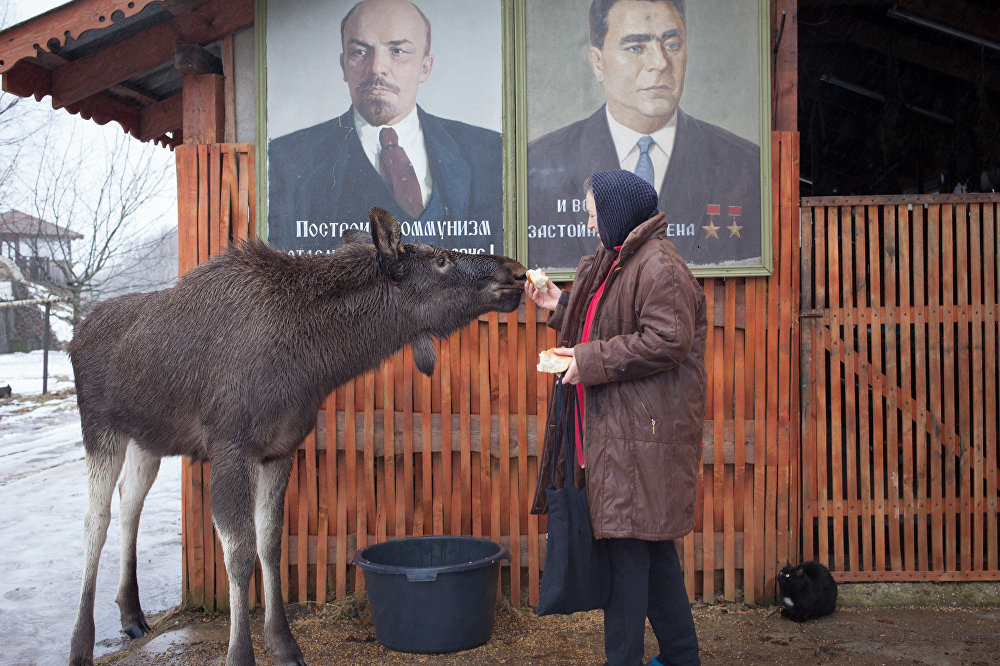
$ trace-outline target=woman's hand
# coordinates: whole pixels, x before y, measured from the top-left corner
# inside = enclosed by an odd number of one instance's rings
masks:
[[[558,347],[552,350],[553,353],[560,356],[567,356],[572,357],[572,361],[562,377],[563,384],[577,384],[580,380],[578,367],[575,358],[574,348]]]
[[[536,288],[530,279],[525,281],[525,293],[536,305],[547,310],[554,311],[557,307],[562,290],[551,280],[549,280],[544,291]]]

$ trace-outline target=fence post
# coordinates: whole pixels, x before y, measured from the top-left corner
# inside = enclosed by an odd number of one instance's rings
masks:
[[[50,342],[50,325],[51,301],[45,302],[45,328],[43,340],[43,367],[42,390],[43,395],[47,394],[48,357]]]

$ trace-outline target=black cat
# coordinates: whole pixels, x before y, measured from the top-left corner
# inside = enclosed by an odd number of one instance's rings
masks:
[[[786,565],[780,572],[777,578],[781,601],[783,605],[782,616],[798,622],[832,613],[835,609],[837,597],[837,584],[827,567],[816,561],[807,561],[798,566]]]

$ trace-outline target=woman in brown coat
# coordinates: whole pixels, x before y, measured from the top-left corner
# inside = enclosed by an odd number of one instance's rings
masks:
[[[577,386],[577,457],[583,465],[594,538],[607,539],[611,558],[611,599],[605,611],[605,644],[608,663],[632,666],[642,663],[645,621],[648,616],[661,650],[650,664],[699,663],[697,640],[674,541],[693,530],[697,472],[701,458],[706,386],[704,359],[707,320],[704,293],[665,233],[667,222],[663,213],[658,213],[656,192],[647,182],[626,170],[594,173],[586,193],[589,227],[598,231],[602,242],[595,255],[580,260],[573,289],[566,293],[550,282],[544,293],[527,282],[526,293],[539,306],[553,311],[547,323],[560,331],[561,352],[574,358],[561,380]],[[556,434],[551,404],[538,479],[551,479],[551,464],[561,471],[563,462],[550,460]],[[532,512],[545,513],[544,482],[539,483]]]

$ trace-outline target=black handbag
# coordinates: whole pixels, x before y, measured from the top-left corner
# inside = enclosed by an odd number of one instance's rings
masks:
[[[539,601],[536,608],[537,615],[564,614],[606,608],[610,595],[610,562],[606,540],[594,540],[585,489],[577,489],[574,484],[573,465],[576,447],[570,433],[575,434],[575,427],[571,428],[566,419],[566,399],[560,376],[556,381],[554,398],[556,402],[557,433],[561,429],[566,471],[564,487],[555,488],[556,470],[560,438],[555,436],[552,457],[552,479],[545,491],[548,507],[545,563],[540,586]]]

